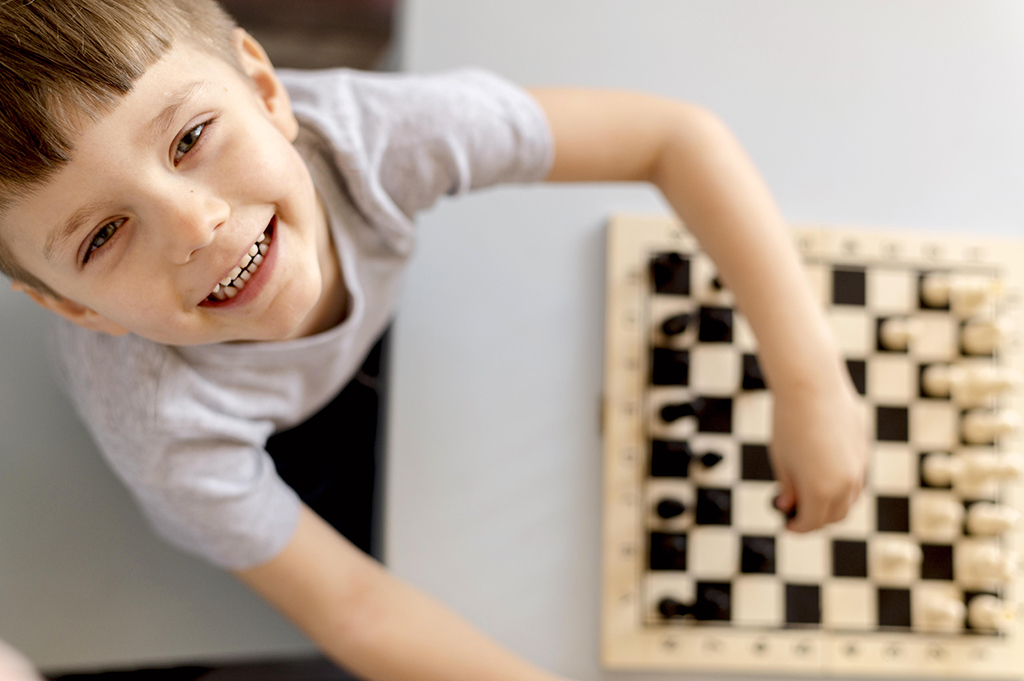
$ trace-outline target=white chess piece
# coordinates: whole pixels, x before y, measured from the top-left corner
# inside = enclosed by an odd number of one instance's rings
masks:
[[[1020,373],[1009,368],[992,365],[963,365],[931,364],[922,373],[922,384],[925,394],[934,397],[952,397],[961,405],[979,405],[989,396],[1010,390],[1020,385],[1022,381]]]
[[[935,593],[922,593],[923,604],[921,611],[923,615],[925,627],[933,630],[950,631],[955,631],[962,628],[967,609],[963,601],[947,596]]]
[[[964,511],[963,504],[950,496],[928,496],[915,500],[915,513],[922,523],[921,531],[928,536],[947,536],[953,534],[959,534],[959,529],[963,521]]]
[[[974,313],[1001,293],[1002,287],[999,280],[985,277],[951,277],[945,273],[933,273],[925,276],[922,281],[921,293],[924,300],[930,306],[939,307],[949,304],[952,311],[959,316],[964,317]]]
[[[972,534],[981,535],[997,535],[1012,529],[1019,519],[1021,513],[1013,508],[988,502],[978,502],[971,505],[967,512],[967,528]]]
[[[1015,554],[1011,552],[1002,550],[998,545],[990,543],[973,543],[960,546],[956,549],[963,554],[958,561],[963,572],[960,576],[967,583],[980,585],[995,586],[1008,582],[1014,575],[1016,560]]]
[[[1014,619],[1013,609],[995,596],[983,594],[972,598],[967,607],[967,618],[970,625],[974,628],[982,630],[997,631],[1005,629]]]
[[[884,320],[879,327],[879,338],[882,345],[885,349],[895,351],[902,351],[907,349],[914,334],[915,328],[907,317],[891,317]]]
[[[950,485],[961,467],[958,460],[945,453],[936,452],[925,455],[922,466],[922,475],[927,484],[940,487]]]
[[[954,480],[958,485],[971,486],[977,486],[993,480],[998,481],[1012,480],[1018,478],[1024,469],[1024,465],[1019,456],[1008,454],[1001,455],[978,453],[956,458],[957,469],[954,473]]]
[[[927,305],[934,307],[939,307],[947,305],[950,300],[951,281],[949,275],[944,273],[932,273],[924,276],[921,285],[921,290],[922,298]]]
[[[1001,346],[1012,331],[1009,321],[1004,319],[997,320],[985,317],[980,317],[968,321],[963,327],[961,341],[964,349],[968,354],[979,355],[987,355],[992,353]]]
[[[895,568],[902,568],[921,563],[922,553],[920,547],[915,543],[897,539],[887,539],[876,542],[872,547],[877,553],[880,563]]]
[[[965,441],[972,444],[984,444],[992,442],[1003,436],[1011,433],[1019,428],[1023,422],[1019,413],[1009,410],[992,410],[976,409],[967,412],[963,418],[961,426],[961,431]]]

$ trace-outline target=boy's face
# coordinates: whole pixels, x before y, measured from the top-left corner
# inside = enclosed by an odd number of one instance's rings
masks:
[[[242,63],[251,81],[221,59],[179,43],[138,80],[112,113],[83,127],[71,162],[1,217],[0,228],[15,257],[24,267],[67,299],[62,301],[27,290],[40,304],[86,327],[115,334],[129,331],[162,343],[184,345],[237,340],[276,340],[306,335],[323,325],[323,272],[336,265],[325,218],[307,169],[291,142],[298,131],[289,102],[259,46],[239,30],[238,42]],[[248,260],[246,254],[266,233],[269,249],[237,295],[221,303],[210,298],[219,282]]]

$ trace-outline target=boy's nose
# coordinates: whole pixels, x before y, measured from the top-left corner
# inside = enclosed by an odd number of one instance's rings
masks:
[[[168,231],[171,246],[168,250],[176,264],[184,264],[190,261],[196,252],[207,246],[212,242],[215,230],[227,220],[230,214],[230,205],[225,200],[198,189],[190,189],[188,195],[180,199],[173,212],[173,220],[172,229]]]

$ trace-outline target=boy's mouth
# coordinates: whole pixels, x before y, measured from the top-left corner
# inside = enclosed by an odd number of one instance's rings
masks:
[[[221,302],[233,298],[243,289],[262,263],[270,247],[274,226],[276,222],[276,216],[258,239],[243,256],[240,261],[225,278],[216,285],[213,291],[206,299],[210,302]]]

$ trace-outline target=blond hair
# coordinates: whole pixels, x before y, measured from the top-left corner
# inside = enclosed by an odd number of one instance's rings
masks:
[[[43,183],[73,159],[75,128],[83,121],[96,120],[113,110],[124,95],[129,93],[137,79],[167,52],[178,39],[223,58],[240,69],[232,40],[234,20],[213,0],[0,0],[0,214],[15,200],[30,194],[33,187]],[[59,295],[21,266],[0,237],[0,272],[59,299]]]

